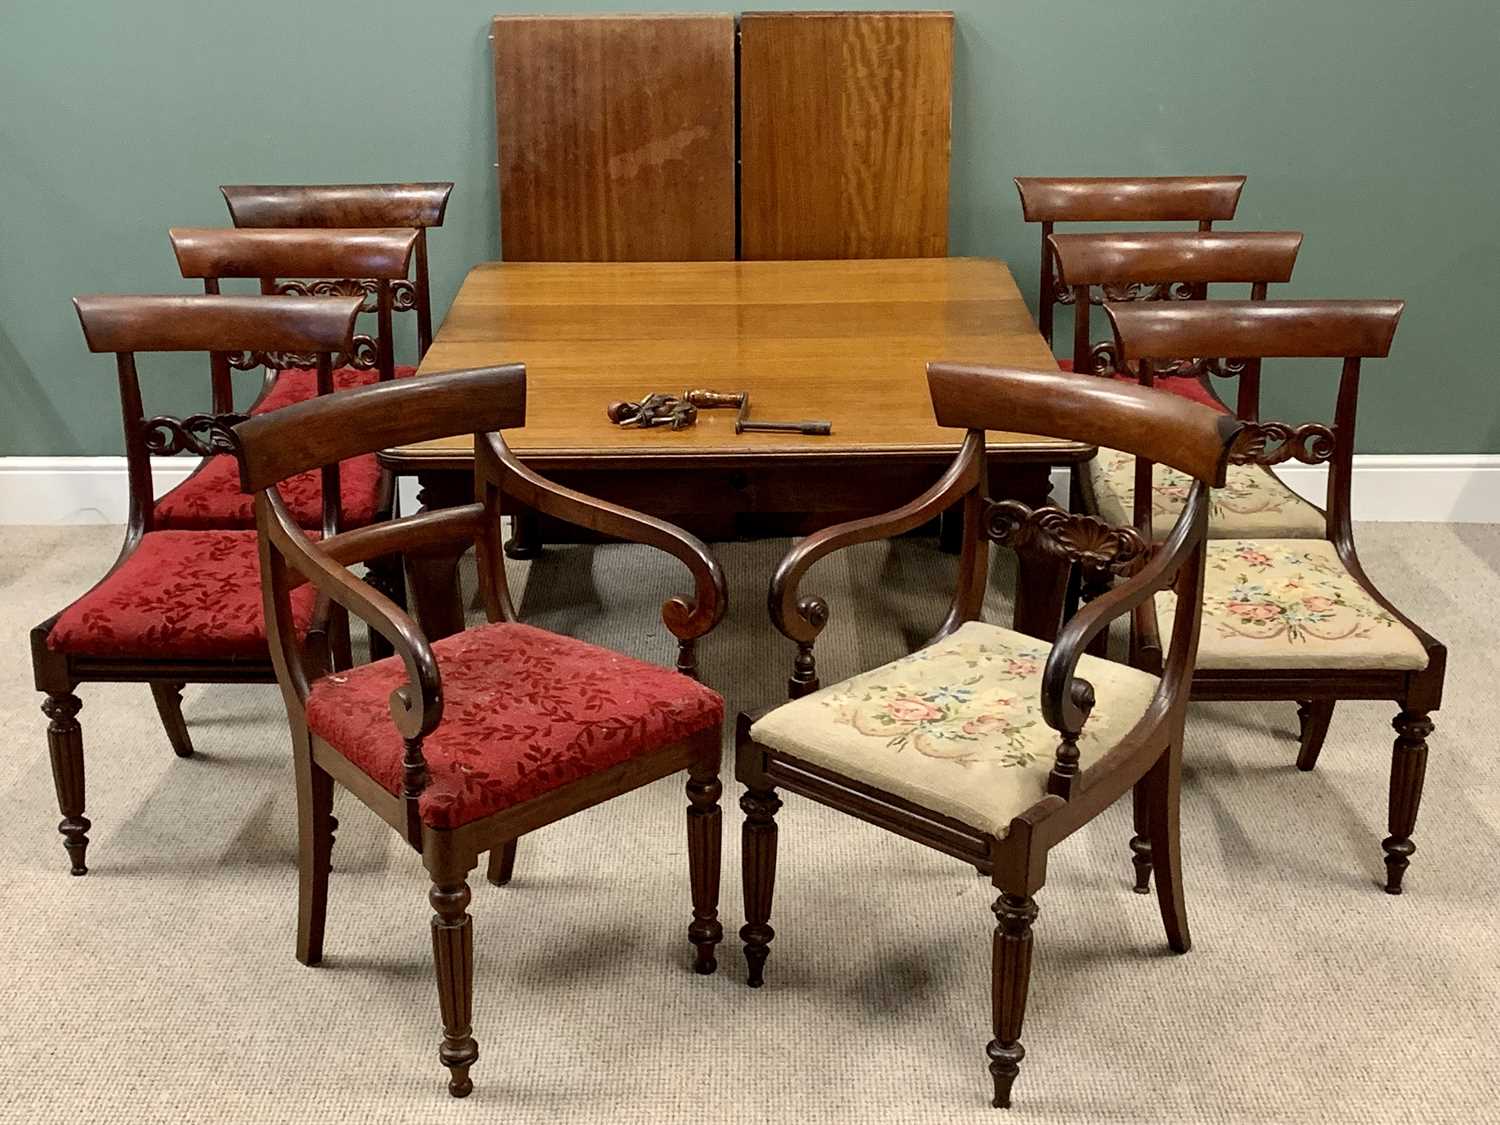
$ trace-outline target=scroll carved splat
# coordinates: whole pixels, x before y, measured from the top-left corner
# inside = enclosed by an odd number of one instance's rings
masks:
[[[1184,282],[1154,283],[1132,283],[1122,284],[1106,284],[1090,287],[1089,300],[1091,305],[1100,306],[1107,302],[1188,301],[1196,297],[1197,285]],[[1074,290],[1059,277],[1054,286],[1054,300],[1056,304],[1071,305],[1075,303]]]
[[[1133,528],[1113,526],[1093,516],[1067,512],[1052,506],[1033,510],[1015,499],[988,502],[984,515],[985,534],[993,541],[1020,551],[1036,551],[1067,559],[1088,569],[1127,576],[1136,572],[1149,559],[1152,548],[1143,536]]]
[[[150,456],[172,456],[185,451],[204,458],[219,453],[235,453],[238,446],[231,427],[246,420],[248,415],[241,413],[223,413],[219,414],[195,414],[180,419],[170,416],[159,416],[146,420],[143,425],[145,449]]]
[[[372,313],[376,311],[378,295],[378,283],[371,279],[318,279],[314,280],[282,280],[275,286],[277,294],[326,297],[331,296],[361,296],[364,301],[360,313]]]
[[[235,370],[252,370],[259,367],[281,370],[296,368],[314,368],[318,358],[314,353],[241,351],[227,353],[228,365]],[[361,370],[372,370],[377,366],[378,346],[372,335],[355,333],[352,337],[352,348],[349,354],[337,353],[332,356],[332,367],[350,367]]]
[[[1292,459],[1308,464],[1316,464],[1331,461],[1335,454],[1336,440],[1334,429],[1326,424],[1313,422],[1293,427],[1283,422],[1247,422],[1235,439],[1228,458],[1232,464],[1276,465]]]

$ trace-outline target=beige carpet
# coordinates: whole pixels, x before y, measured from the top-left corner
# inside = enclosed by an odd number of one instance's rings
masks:
[[[1292,705],[1207,705],[1191,713],[1183,829],[1194,952],[1166,955],[1154,902],[1128,893],[1128,809],[1117,807],[1056,852],[1042,904],[1023,1070],[1010,1116],[987,1108],[989,887],[967,867],[790,796],[786,802],[768,987],[746,990],[737,942],[726,942],[716,978],[690,974],[681,788],[670,780],[524,839],[514,884],[503,891],[476,880],[476,1093],[464,1103],[445,1097],[421,865],[387,827],[341,794],[326,964],[315,971],[294,962],[294,800],[283,719],[275,688],[189,688],[185,704],[200,754],[188,762],[172,756],[143,685],[83,689],[92,843],[88,878],[68,877],[24,631],[96,579],[118,548],[117,529],[0,529],[6,755],[0,756],[0,938],[6,984],[0,1026],[0,1119],[9,1122],[463,1122],[1500,1121],[1500,770],[1496,753],[1500,528],[1372,525],[1359,529],[1368,570],[1405,609],[1451,646],[1450,668],[1405,897],[1378,891],[1392,705],[1341,704],[1317,773],[1295,772]],[[813,572],[835,615],[821,651],[825,682],[897,655],[940,620],[952,563],[927,542],[864,548]],[[665,661],[670,656],[655,608],[680,582],[673,565],[624,547],[553,549],[528,574],[524,603],[533,621]],[[764,618],[764,583],[784,543],[724,545],[733,616],[705,648],[705,675],[739,709],[776,701],[791,653]],[[727,784],[724,918],[732,935],[739,925],[737,784]]]

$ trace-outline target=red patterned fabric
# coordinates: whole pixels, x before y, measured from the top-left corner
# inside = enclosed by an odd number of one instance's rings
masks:
[[[1195,376],[1168,376],[1155,378],[1153,388],[1183,397],[1211,408],[1221,413],[1231,413]],[[1074,370],[1073,361],[1069,358],[1057,360],[1058,369],[1070,372]],[[1119,381],[1135,384],[1139,382],[1136,377],[1116,372],[1112,377]]]
[[[289,405],[309,400],[317,396],[316,370],[311,368],[288,368],[280,372],[264,397],[251,408],[250,414],[262,414]],[[341,367],[333,371],[334,390],[341,390],[370,385],[378,381],[378,371]],[[398,365],[394,368],[395,378],[406,378],[415,373],[416,367]]]
[[[431,780],[418,801],[424,824],[451,829],[495,813],[722,723],[724,702],[717,694],[682,674],[576,640],[522,624],[488,624],[432,643],[443,681],[444,719],[422,747]],[[314,681],[305,707],[309,728],[392,794],[400,793],[404,745],[389,715],[388,696],[407,680],[402,662],[395,656]]]
[[[269,658],[263,615],[256,534],[249,531],[161,531],[147,533],[121,566],[59,616],[46,640],[51,649],[76,655],[178,659]],[[306,584],[291,593],[293,619],[299,634],[306,633],[317,593]]]
[[[230,455],[215,455],[203,468],[155,501],[156,525],[163,529],[207,530],[254,527],[253,498],[240,490],[238,462]],[[381,471],[374,453],[340,463],[340,491],[344,530],[373,523],[380,494]],[[279,490],[298,526],[315,529],[322,527],[322,489],[320,472],[313,469],[282,482]]]

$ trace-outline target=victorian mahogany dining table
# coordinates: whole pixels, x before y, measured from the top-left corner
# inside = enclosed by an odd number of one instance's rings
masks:
[[[924,369],[932,359],[1048,369],[1056,363],[1004,263],[993,259],[918,259],[608,263],[481,263],[468,274],[416,376],[517,361],[527,368],[527,424],[505,438],[525,464],[560,483],[678,523],[709,539],[799,533],[906,504],[935,481],[956,454],[964,434],[935,424]],[[702,409],[695,425],[681,430],[621,428],[605,416],[610,402],[696,388],[749,394],[752,420],[829,420],[832,434],[735,433],[735,411]],[[987,447],[992,494],[1040,505],[1048,495],[1051,468],[1089,460],[1092,446],[1021,434],[991,431]],[[380,459],[394,474],[417,476],[426,507],[444,507],[473,500],[473,438],[453,438],[386,450]],[[1056,636],[1067,578],[1065,564],[1029,560],[1017,576],[1017,628],[1042,638]],[[408,562],[416,613],[432,636],[462,627],[451,558]],[[527,511],[513,511],[512,556],[532,556],[552,531]]]

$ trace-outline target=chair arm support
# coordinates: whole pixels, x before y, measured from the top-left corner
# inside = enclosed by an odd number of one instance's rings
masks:
[[[1206,533],[1209,488],[1201,481],[1195,485],[1172,532],[1137,574],[1088,604],[1064,625],[1043,669],[1041,700],[1044,721],[1067,739],[1077,739],[1093,705],[1093,686],[1075,676],[1077,666],[1089,643],[1117,617],[1136,608],[1172,583],[1178,571]]]
[[[442,720],[443,702],[440,673],[430,646],[414,621],[388,598],[352,574],[296,528],[273,489],[261,494],[261,525],[273,548],[297,574],[333,601],[355,614],[389,641],[405,666],[408,682],[392,692],[389,703],[392,720],[404,739],[418,739],[431,733]]]
[[[479,446],[476,461],[479,475],[500,490],[536,510],[562,520],[624,540],[656,548],[678,559],[689,569],[695,585],[692,597],[672,596],[662,606],[663,623],[680,642],[690,643],[704,636],[720,623],[727,609],[727,587],[722,568],[700,539],[668,522],[553,483],[523,465],[497,434],[491,432]]]
[[[981,482],[984,449],[982,431],[969,432],[955,460],[937,482],[913,501],[888,512],[824,528],[802,540],[781,560],[773,576],[768,593],[768,606],[773,625],[786,636],[802,645],[812,645],[826,624],[828,615],[826,602],[814,595],[798,599],[798,588],[805,573],[820,559],[850,546],[903,534],[937,516]]]

